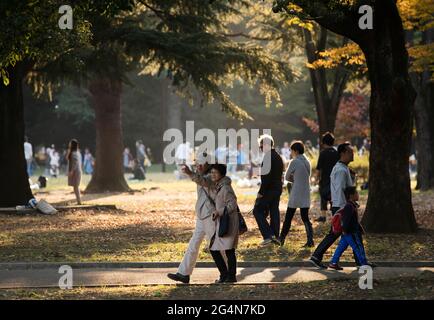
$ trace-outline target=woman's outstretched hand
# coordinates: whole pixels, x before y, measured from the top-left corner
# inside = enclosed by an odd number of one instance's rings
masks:
[[[191,173],[193,173],[187,165],[183,165],[181,169],[183,173],[189,176],[193,174]]]

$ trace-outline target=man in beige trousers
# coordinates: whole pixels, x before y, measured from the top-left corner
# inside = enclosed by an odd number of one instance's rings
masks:
[[[215,223],[212,219],[212,214],[215,210],[215,206],[210,199],[209,194],[209,187],[212,183],[209,176],[210,158],[206,152],[197,155],[196,160],[197,172],[193,173],[188,166],[183,166],[183,173],[187,174],[192,180],[197,183],[197,196],[198,196],[195,209],[196,215],[196,226],[182,261],[179,266],[176,274],[171,273],[167,274],[170,279],[184,283],[189,283],[191,275],[196,263],[201,245],[204,239],[206,239],[208,243],[215,232]]]

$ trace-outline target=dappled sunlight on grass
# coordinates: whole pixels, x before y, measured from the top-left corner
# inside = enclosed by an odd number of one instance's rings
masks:
[[[33,214],[20,216],[0,214],[0,261],[6,262],[19,261],[180,261],[187,246],[195,226],[195,217],[196,185],[188,180],[174,180],[172,173],[150,173],[148,181],[130,183],[138,191],[133,193],[112,193],[83,196],[91,198],[85,203],[106,204],[115,204],[120,210],[71,210],[52,216]],[[414,195],[413,201],[417,220],[422,228],[416,235],[387,235],[369,234],[364,237],[368,259],[373,260],[434,260],[434,213],[433,192],[422,192]],[[262,240],[253,214],[245,214],[252,209],[256,196],[257,188],[240,188],[235,186],[239,204],[250,230],[240,238],[238,252],[238,261],[298,261],[306,259],[312,254],[314,248],[302,248],[307,239],[299,211],[295,214],[291,229],[283,247],[272,245],[265,247],[258,246]],[[53,203],[65,202],[75,198],[70,190],[54,190],[38,195]],[[317,246],[330,227],[329,223],[321,224],[314,222],[314,241]],[[311,222],[319,215],[319,200],[317,194],[312,194]],[[284,220],[288,196],[285,190],[280,201],[281,224]],[[199,261],[212,261],[203,243],[199,256]],[[341,259],[344,261],[353,261],[351,250],[347,250]],[[324,261],[329,261],[337,243],[325,254]],[[366,203],[366,195],[362,194],[360,216]]]

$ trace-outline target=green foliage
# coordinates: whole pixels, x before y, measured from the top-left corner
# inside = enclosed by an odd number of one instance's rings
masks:
[[[275,59],[258,45],[233,40],[225,34],[230,30],[230,23],[235,22],[240,9],[248,4],[243,1],[214,1],[210,3],[197,0],[195,1],[142,1],[143,7],[138,7],[136,11],[125,18],[113,34],[113,39],[125,46],[127,53],[140,63],[144,74],[158,75],[167,69],[169,77],[182,95],[191,102],[195,100],[193,87],[198,89],[202,96],[198,104],[218,102],[226,112],[239,119],[249,118],[248,114],[230,98],[223,88],[231,86],[235,80],[240,80],[252,86],[257,85],[268,106],[273,100],[279,101],[278,88],[292,79],[292,74],[287,65]]]

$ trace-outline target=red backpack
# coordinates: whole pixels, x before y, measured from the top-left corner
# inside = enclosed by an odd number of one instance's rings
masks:
[[[333,216],[331,222],[332,232],[335,234],[341,234],[343,230],[342,229],[342,216],[344,209],[345,208],[340,208]]]

